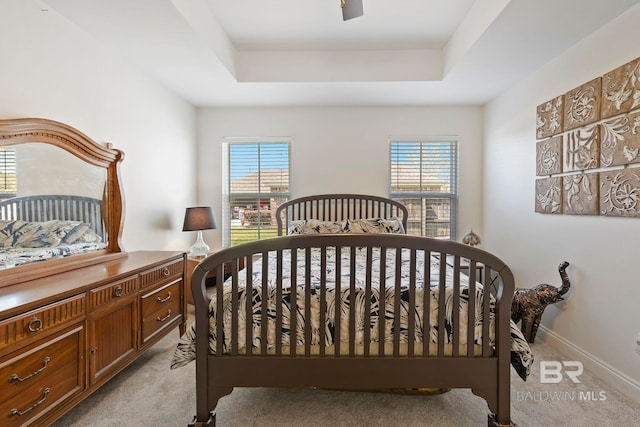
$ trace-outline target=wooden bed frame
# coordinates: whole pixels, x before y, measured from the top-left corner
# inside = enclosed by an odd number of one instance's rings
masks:
[[[33,195],[29,196],[11,198],[0,202],[0,220],[19,220],[39,222],[54,220],[61,220],[78,221],[89,223],[94,232],[104,239],[105,233],[102,211],[102,200],[87,197],[72,195]]]
[[[195,306],[196,328],[196,375],[197,413],[190,426],[215,426],[215,408],[219,399],[232,391],[233,387],[313,387],[351,389],[409,388],[469,388],[487,401],[490,412],[487,423],[491,426],[512,425],[510,415],[510,309],[514,286],[512,272],[499,258],[482,250],[454,242],[397,234],[323,234],[277,237],[236,246],[220,251],[205,259],[194,270],[191,283]],[[460,341],[459,332],[454,330],[451,356],[444,353],[444,328],[439,328],[438,343],[408,343],[407,354],[400,354],[398,333],[393,336],[393,351],[386,352],[384,345],[379,345],[378,354],[370,354],[367,345],[362,356],[355,354],[355,321],[349,318],[348,341],[342,340],[343,352],[338,339],[333,352],[326,351],[321,333],[319,356],[312,356],[309,341],[305,339],[304,350],[297,349],[295,344],[283,346],[278,326],[282,324],[283,310],[276,299],[276,347],[267,354],[266,305],[262,305],[261,348],[238,350],[241,340],[252,341],[252,330],[247,326],[246,337],[238,337],[238,277],[251,277],[253,260],[260,259],[263,271],[267,268],[266,254],[274,250],[282,270],[282,252],[295,248],[303,250],[305,261],[309,260],[310,248],[319,248],[325,255],[327,248],[341,249],[351,247],[378,248],[382,251],[411,250],[411,263],[415,262],[416,251],[425,251],[449,260],[454,269],[454,276],[458,276],[462,259],[469,262],[469,293],[474,296],[477,263],[484,263],[484,283],[490,283],[489,277],[499,276],[495,306],[495,349],[483,338],[481,356],[474,356],[473,341],[462,352],[458,348]],[[399,202],[374,196],[336,194],[306,197],[284,203],[276,210],[280,236],[291,220],[307,218],[336,221],[344,219],[399,216],[406,226],[407,211]],[[205,286],[205,278],[211,270],[218,269],[217,283],[223,283],[224,263],[231,263],[232,300],[231,341],[230,350],[223,355],[223,341],[218,339],[215,354],[209,351],[209,300]],[[223,286],[218,286],[214,291],[217,299],[216,316],[222,316]],[[459,279],[454,281],[453,303],[457,307],[460,295]],[[470,322],[460,328],[473,336],[475,316],[468,316]],[[395,328],[399,328],[399,297],[393,307]],[[303,328],[306,336],[310,336],[310,324],[296,325],[295,319],[291,326],[293,336],[296,327]],[[483,298],[483,316],[489,319],[489,298]],[[309,286],[298,284],[296,292],[303,292],[308,302]],[[410,316],[408,330],[411,337],[417,326],[414,318]],[[222,321],[216,318],[216,336],[223,336]],[[439,272],[440,290],[445,284],[444,266]],[[489,322],[484,322],[482,337],[489,337]],[[444,324],[444,310],[439,310],[439,324]],[[277,275],[279,296],[281,288],[281,270]],[[414,295],[409,302],[411,313],[416,303]],[[440,292],[439,306],[444,306],[444,292]],[[429,316],[425,316],[423,328],[429,329]],[[241,258],[248,268],[239,271]],[[398,293],[401,285],[398,279],[394,287]],[[470,296],[469,307],[475,306],[474,298]],[[365,325],[372,320],[365,315]],[[291,258],[299,251],[291,250]],[[365,328],[365,343],[369,339]],[[368,258],[367,269],[373,262]],[[342,286],[356,286],[353,282]],[[340,330],[337,318],[336,329]]]

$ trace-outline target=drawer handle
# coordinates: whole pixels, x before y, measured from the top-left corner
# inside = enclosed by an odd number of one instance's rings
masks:
[[[42,330],[43,324],[42,320],[38,318],[34,315],[30,320],[28,324],[28,330],[31,332],[36,332]]]
[[[123,290],[122,286],[116,286],[113,291],[113,295],[116,297],[121,297],[123,294]]]
[[[168,293],[167,297],[163,298],[157,297],[157,302],[163,303],[168,301],[170,300],[172,295],[170,290]]]
[[[21,378],[16,374],[15,373],[10,376],[9,381],[10,383],[17,382],[15,381],[21,382],[25,381],[34,376],[44,371],[47,367],[47,366],[51,359],[49,356],[48,356],[43,359],[43,366],[34,372],[28,375],[23,378]]]
[[[165,277],[170,275],[170,271],[168,267],[165,267],[162,272],[162,273]]]
[[[156,319],[159,322],[163,322],[171,317],[171,310],[168,310],[167,313],[167,315],[163,317],[158,316]]]
[[[38,401],[28,408],[23,411],[19,411],[18,409],[14,408],[10,411],[9,416],[10,417],[12,417],[16,415],[20,416],[24,416],[43,403],[44,403],[50,391],[50,387],[49,389],[48,387],[43,390],[43,397]]]

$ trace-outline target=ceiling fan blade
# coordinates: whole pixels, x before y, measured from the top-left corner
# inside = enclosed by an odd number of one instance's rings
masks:
[[[363,0],[344,0],[344,3],[342,7],[343,19],[344,21],[358,17],[363,16]]]

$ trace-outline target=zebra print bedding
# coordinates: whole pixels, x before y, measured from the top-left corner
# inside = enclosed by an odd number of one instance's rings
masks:
[[[3,270],[39,261],[43,261],[56,258],[62,258],[77,254],[83,254],[88,252],[101,250],[106,248],[107,244],[100,242],[82,242],[68,245],[38,248],[0,248],[0,270]]]
[[[305,285],[311,295],[311,345],[318,345],[320,337],[324,337],[327,348],[331,348],[339,336],[342,343],[346,341],[350,295],[351,254],[348,248],[337,254],[330,247],[324,272],[326,288],[326,309],[324,333],[320,333],[320,286],[322,275],[319,250],[312,250],[308,280],[303,256],[298,256],[295,283],[292,279],[290,265],[290,250],[283,253],[282,299],[284,320],[281,327],[283,344],[290,344],[291,284],[296,283],[296,324],[303,325],[305,321]],[[427,339],[434,344],[438,341],[439,259],[437,255],[418,252],[415,276],[415,313],[408,313],[410,265],[405,249],[401,254],[401,266],[402,286],[399,296],[401,300],[400,342],[405,344],[411,339],[416,343]],[[393,311],[396,295],[394,287],[395,279],[395,250],[381,253],[380,249],[373,249],[372,277],[379,277],[380,267],[385,268],[385,283],[373,283],[371,289],[369,336],[372,343],[378,343],[381,317],[384,323],[383,342],[393,343]],[[483,338],[482,327],[484,321],[482,311],[484,292],[480,282],[470,288],[467,276],[460,272],[459,325],[460,346],[467,344],[466,327],[469,310],[469,289],[475,289],[475,327],[473,345],[481,346]],[[366,268],[362,260],[366,257],[361,248],[355,248],[355,275],[356,291],[355,304],[358,345],[364,346],[364,327]],[[516,325],[511,321],[511,364],[522,379],[526,380],[533,362],[533,357],[529,345]],[[254,349],[260,349],[260,329],[262,301],[262,260],[256,260],[252,269],[251,292],[253,341],[248,344]],[[172,370],[195,360],[195,324],[191,324],[177,346],[171,361]],[[275,253],[268,253],[268,311],[275,313],[277,257]],[[453,331],[456,326],[453,320],[453,287],[446,286],[445,291],[445,342],[451,347]],[[224,324],[223,349],[225,353],[231,346],[231,287],[224,285]],[[245,337],[247,293],[246,288],[246,275],[240,272],[238,337]],[[215,351],[217,338],[215,321],[216,297],[214,292],[209,305],[210,339],[210,351]],[[491,295],[488,340],[493,344],[494,336],[494,299]],[[269,316],[268,348],[273,348],[276,337],[274,320]],[[296,346],[305,345],[304,328],[298,327],[296,331]],[[415,337],[408,337],[409,316],[415,316]],[[448,264],[446,269],[447,285],[454,282],[454,269]],[[421,327],[426,312],[429,318],[430,330],[426,333]],[[336,312],[340,313],[340,331],[336,331]],[[340,257],[340,275],[336,273],[336,256]],[[247,346],[247,342],[239,342],[240,349]],[[380,316],[382,306],[385,314]],[[428,285],[428,295],[424,294]],[[430,262],[425,265],[425,258]]]

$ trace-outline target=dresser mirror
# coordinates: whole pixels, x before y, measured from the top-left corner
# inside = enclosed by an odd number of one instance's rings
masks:
[[[0,120],[0,287],[104,261],[109,258],[124,255],[121,246],[122,210],[123,202],[118,173],[123,155],[121,151],[97,143],[75,129],[58,122],[42,119]]]

